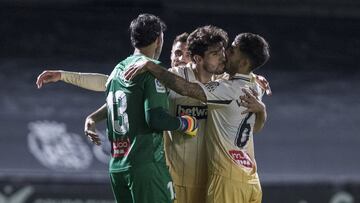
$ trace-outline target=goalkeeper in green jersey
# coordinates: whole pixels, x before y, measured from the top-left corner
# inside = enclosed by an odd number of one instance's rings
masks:
[[[197,121],[194,117],[188,116],[173,117],[167,113],[168,105],[167,92],[165,87],[149,73],[142,74],[131,81],[124,80],[123,73],[134,63],[144,60],[150,60],[157,64],[163,46],[163,32],[166,26],[158,17],[150,14],[141,14],[131,22],[130,27],[131,42],[135,50],[133,54],[122,61],[114,68],[106,84],[106,103],[96,111],[87,117],[85,125],[85,133],[94,144],[101,145],[100,140],[94,129],[96,123],[107,118],[107,132],[111,147],[111,157],[109,168],[111,183],[116,202],[121,203],[171,203],[175,197],[172,181],[165,160],[163,141],[163,131],[168,130],[172,131],[176,130],[184,132],[190,137],[196,136],[198,127]]]

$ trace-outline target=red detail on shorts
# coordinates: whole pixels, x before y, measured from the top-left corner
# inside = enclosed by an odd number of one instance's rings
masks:
[[[130,146],[131,146],[129,138],[126,139],[116,140],[112,142],[112,157],[116,158],[126,156],[129,152]]]
[[[238,164],[248,168],[252,168],[253,166],[253,164],[248,154],[242,151],[234,150],[230,150],[229,153],[234,161]]]

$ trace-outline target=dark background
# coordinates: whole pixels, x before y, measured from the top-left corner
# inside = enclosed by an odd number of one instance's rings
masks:
[[[360,202],[360,148],[360,117],[360,74],[358,62],[360,55],[360,2],[353,0],[341,1],[329,0],[303,1],[265,0],[224,0],[220,2],[213,0],[184,1],[164,0],[105,1],[75,0],[56,1],[52,0],[0,0],[0,202],[8,202],[22,191],[29,190],[27,200],[12,200],[16,203],[29,202],[43,202],[63,199],[85,201],[111,202],[112,197],[108,181],[106,161],[96,158],[94,148],[83,135],[84,117],[104,103],[104,94],[81,89],[64,83],[50,84],[39,90],[35,87],[36,76],[46,69],[59,69],[83,72],[96,72],[109,74],[117,63],[132,52],[128,31],[129,22],[140,13],[148,12],[160,16],[168,25],[161,59],[165,64],[169,64],[171,44],[175,36],[185,31],[190,32],[199,26],[211,24],[226,29],[232,42],[237,33],[246,32],[258,33],[267,39],[271,47],[271,60],[256,73],[266,76],[274,94],[270,97],[264,97],[268,113],[268,120],[263,131],[255,137],[255,152],[263,188],[265,203],[301,203],[342,202]],[[87,149],[79,161],[92,157],[85,167],[75,168],[68,166],[53,168],[43,164],[34,154],[30,145],[33,124],[40,126],[40,131],[46,136],[53,137],[64,134],[76,139]],[[60,146],[53,142],[50,149],[60,155],[57,164],[74,155],[68,152],[66,144]],[[65,132],[56,133],[54,125],[66,126]],[[43,145],[37,144],[39,150],[46,150]],[[81,149],[71,146],[75,154]],[[102,125],[98,127],[102,131],[106,128]]]

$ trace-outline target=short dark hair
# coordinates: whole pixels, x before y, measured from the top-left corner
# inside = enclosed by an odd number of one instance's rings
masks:
[[[223,43],[224,47],[226,47],[228,42],[228,36],[226,32],[222,29],[215,26],[209,25],[201,27],[200,27],[193,31],[189,36],[187,40],[188,48],[191,58],[195,55],[199,55],[203,57],[205,52],[209,49],[208,48],[219,43]]]
[[[250,59],[251,65],[251,70],[254,70],[260,67],[266,63],[270,57],[269,45],[267,41],[262,37],[259,35],[251,33],[241,33],[235,37],[234,41],[235,47],[239,47],[240,51],[244,54]]]
[[[181,34],[176,36],[176,37],[173,42],[173,45],[177,43],[178,42],[182,43],[186,43],[187,41],[187,39],[189,35],[187,32],[185,32]]]
[[[161,34],[161,32],[165,31],[166,27],[165,23],[158,17],[154,15],[145,13],[146,14],[140,14],[137,18],[132,21],[129,28],[131,37],[131,42],[134,47],[139,48],[145,47],[149,45],[155,41]]]

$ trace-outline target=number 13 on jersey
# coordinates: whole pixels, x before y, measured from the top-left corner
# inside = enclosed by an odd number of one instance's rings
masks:
[[[110,116],[111,124],[112,122],[113,131],[121,135],[125,135],[128,132],[129,128],[128,116],[126,112],[127,106],[127,101],[125,93],[119,90],[114,93],[115,92],[109,92],[109,93],[106,100],[109,111],[111,115]]]

